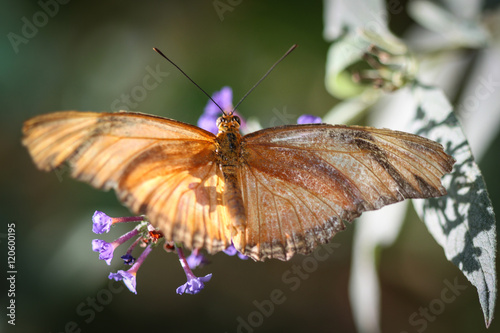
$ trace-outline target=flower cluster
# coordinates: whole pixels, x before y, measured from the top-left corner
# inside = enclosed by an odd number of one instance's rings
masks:
[[[114,255],[114,251],[121,245],[134,237],[135,240],[121,257],[125,264],[133,266],[127,270],[119,270],[115,273],[110,273],[108,277],[117,281],[122,280],[131,292],[136,293],[136,279],[137,271],[151,251],[158,245],[163,236],[160,232],[155,229],[147,220],[145,216],[140,216],[113,218],[100,211],[95,211],[93,218],[93,230],[95,234],[109,233],[111,225],[123,222],[140,222],[135,228],[110,243],[100,239],[94,239],[92,242],[92,250],[99,253],[99,259],[105,261],[109,266]],[[201,291],[204,286],[204,282],[208,282],[211,278],[211,274],[200,278],[195,276],[191,270],[208,262],[206,258],[199,252],[199,249],[195,249],[188,258],[185,258],[182,248],[174,245],[179,256],[179,259],[187,277],[187,282],[177,289],[178,294],[188,293],[189,294],[195,294]],[[136,260],[132,255],[132,251],[139,245],[145,248]]]
[[[122,258],[125,264],[133,266],[128,271],[120,270],[116,273],[110,273],[109,278],[118,281],[122,279],[130,291],[136,294],[136,273],[158,240],[157,236],[158,232],[154,230],[144,216],[140,216],[112,218],[100,211],[96,211],[93,216],[93,232],[97,234],[106,233],[110,231],[111,225],[118,223],[129,222],[140,222],[135,228],[110,243],[100,239],[94,239],[92,242],[92,250],[99,253],[99,259],[105,261],[109,266],[113,258],[115,249],[132,238],[136,239],[121,258]],[[132,256],[132,252],[138,244],[145,248],[137,260]]]
[[[101,211],[96,211],[93,216],[93,232],[97,234],[108,233],[114,224],[128,222],[139,222],[133,229],[110,243],[100,239],[93,239],[92,244],[92,250],[99,253],[99,259],[110,265],[116,248],[134,238],[132,243],[121,257],[124,264],[132,266],[127,270],[119,270],[115,273],[110,273],[108,277],[117,281],[123,281],[130,291],[136,294],[136,276],[138,270],[152,250],[158,245],[164,236],[150,224],[145,216],[119,217],[110,217]],[[180,263],[186,274],[187,282],[177,288],[176,293],[181,294],[197,294],[203,289],[206,282],[210,281],[212,274],[201,277],[195,276],[191,269],[202,266],[210,262],[198,249],[194,249],[186,259],[181,245],[166,242],[164,247],[167,251],[175,249],[179,258]],[[198,126],[217,135],[218,130],[215,124],[221,113],[219,106],[226,112],[233,112],[231,87],[224,87],[221,91],[214,93],[213,98],[217,105],[210,100],[198,122]],[[304,115],[298,118],[298,124],[321,123],[321,118],[309,115]],[[232,256],[238,255],[240,259],[247,260],[246,256],[237,251],[232,244],[222,252]],[[132,252],[138,246],[144,249],[137,259],[133,257]],[[241,128],[245,130],[245,122],[241,118]]]

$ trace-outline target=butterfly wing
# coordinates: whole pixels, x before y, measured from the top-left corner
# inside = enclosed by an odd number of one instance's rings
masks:
[[[130,112],[106,113],[80,112],[67,111],[48,114],[33,118],[25,122],[23,144],[27,147],[37,166],[46,171],[61,167],[66,160],[71,168],[71,176],[105,190],[113,188],[122,202],[134,212],[147,215],[150,222],[161,230],[167,240],[183,243],[190,248],[204,247],[210,252],[220,251],[231,243],[226,231],[225,209],[221,204],[221,193],[223,186],[214,158],[214,135],[197,127],[170,119]]]
[[[451,171],[454,162],[453,158],[444,153],[440,144],[421,137],[403,132],[365,127],[352,127],[318,124],[285,126],[262,130],[245,136],[242,143],[245,159],[240,172],[242,194],[247,216],[247,226],[245,234],[240,234],[233,240],[237,248],[245,244],[244,253],[257,260],[272,258],[287,260],[297,253],[311,253],[318,243],[325,243],[338,232],[345,228],[343,221],[351,221],[365,211],[378,209],[386,205],[410,198],[425,198],[446,195],[439,178]]]

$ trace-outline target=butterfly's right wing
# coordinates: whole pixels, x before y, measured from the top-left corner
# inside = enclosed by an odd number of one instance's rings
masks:
[[[454,159],[445,153],[440,144],[413,134],[396,131],[366,127],[319,124],[306,125],[293,125],[271,128],[251,133],[243,137],[244,162],[240,171],[241,190],[247,218],[246,230],[232,239],[237,249],[257,260],[268,258],[289,259],[296,253],[308,254],[320,243],[326,243],[337,233],[345,228],[344,221],[351,221],[365,211],[373,210],[409,198],[425,198],[445,195],[446,191],[441,183],[441,177],[452,170]]]
[[[230,244],[225,213],[221,197],[223,186],[214,155],[214,135],[197,127],[170,119],[130,112],[108,113],[78,112],[68,111],[37,116],[25,122],[23,143],[28,149],[35,163],[40,169],[48,171],[63,166],[64,162],[68,162],[73,177],[105,190],[113,188],[122,202],[135,213],[146,214],[152,225],[159,228],[167,240],[182,243],[189,248],[205,248],[210,252],[216,252],[226,248]]]

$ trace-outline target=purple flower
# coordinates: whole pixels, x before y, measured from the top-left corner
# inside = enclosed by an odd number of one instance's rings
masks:
[[[121,217],[113,218],[100,211],[95,211],[95,212],[92,218],[93,224],[93,233],[100,234],[109,232],[112,224],[124,222],[137,222],[144,221],[145,218],[143,216]]]
[[[92,250],[95,252],[99,252],[99,259],[101,260],[105,260],[108,265],[110,265],[110,263],[113,257],[113,254],[115,247],[112,243],[109,243],[99,239],[95,239],[93,240],[92,241]]]
[[[305,114],[299,117],[297,121],[297,124],[312,124],[321,123],[322,121],[323,120],[319,117],[313,115]]]
[[[200,253],[199,249],[194,249],[191,253],[186,259],[187,262],[190,269],[195,269],[195,268],[204,266],[205,264],[209,263],[208,259],[201,253]]]
[[[210,99],[205,108],[203,113],[200,117],[198,121],[198,127],[206,130],[214,134],[218,134],[218,128],[216,125],[217,118],[221,115],[221,111],[218,106],[214,104]],[[220,91],[216,92],[212,95],[213,100],[225,111],[229,112],[232,111],[232,89],[229,87],[223,87]]]
[[[203,113],[198,120],[198,127],[206,130],[214,134],[218,134],[218,128],[216,125],[217,118],[221,115],[221,111],[218,106],[214,104],[210,99],[205,108]],[[226,86],[219,91],[215,92],[212,97],[217,104],[227,113],[231,112],[233,111],[232,98],[232,89]],[[239,117],[240,117],[241,124],[241,128],[245,131],[246,124],[243,118],[236,112],[233,113]]]
[[[197,276],[188,277],[188,281],[187,282],[176,289],[177,294],[181,295],[181,294],[185,293],[190,294],[196,294],[200,292],[204,287],[204,282],[208,282],[211,279],[212,275],[212,273],[208,274],[204,277],[195,277]]]
[[[121,256],[121,259],[123,259],[125,264],[131,265],[135,262],[135,258],[129,253],[124,254],[126,255]]]
[[[215,105],[210,99],[208,102],[203,112],[208,115],[218,116],[220,113],[219,105],[224,111],[228,112],[232,111],[233,106],[232,103],[232,89],[227,86],[218,91],[212,94],[212,98],[219,106]]]
[[[108,277],[109,279],[113,279],[116,281],[124,280],[123,281],[129,290],[135,294],[137,294],[136,287],[136,272],[131,273],[128,271],[119,270],[117,273],[110,273]]]
[[[230,246],[229,246],[224,250],[222,251],[226,254],[230,256],[234,256],[238,252],[233,245],[232,243]]]
[[[125,255],[121,256],[121,257],[124,261],[124,263],[130,265],[134,264],[135,260],[136,260],[131,254],[134,249],[137,245],[143,239],[142,237],[138,237],[134,242],[128,249]]]
[[[113,256],[113,252],[117,247],[138,234],[138,230],[134,228],[134,229],[122,236],[117,239],[111,243],[109,243],[99,239],[94,239],[92,242],[92,250],[95,252],[99,252],[99,260],[105,260],[109,266]]]
[[[97,234],[100,234],[109,232],[112,222],[112,218],[100,211],[95,211],[95,212],[92,218],[93,224],[93,232]]]
[[[239,258],[243,260],[247,260],[248,258],[247,256],[243,254],[236,250],[236,249],[232,243],[230,246],[229,246],[224,250],[223,251],[224,253],[230,256],[233,256],[237,254]]]
[[[198,127],[199,127],[208,131],[214,134],[218,134],[218,128],[216,125],[216,121],[217,117],[212,116],[204,114],[202,114],[198,120]]]
[[[191,294],[196,294],[200,292],[204,287],[204,282],[208,282],[211,278],[212,274],[211,273],[203,277],[196,277],[193,272],[192,272],[184,255],[182,248],[175,246],[177,251],[181,265],[185,272],[187,278],[187,282],[176,289],[176,293],[180,295],[184,293]]]
[[[108,277],[109,279],[113,279],[116,281],[124,280],[123,281],[129,290],[137,295],[136,286],[136,274],[138,270],[146,258],[152,250],[152,246],[148,244],[148,246],[141,254],[137,260],[130,269],[126,271],[120,270],[116,273],[110,273]]]

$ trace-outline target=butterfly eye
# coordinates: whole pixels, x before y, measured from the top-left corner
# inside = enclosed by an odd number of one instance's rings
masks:
[[[233,120],[234,120],[239,124],[237,125],[241,125],[241,121],[239,117],[237,116],[233,116]]]
[[[220,118],[217,118],[216,124],[217,128],[220,128],[221,123],[223,122],[223,118],[222,117],[218,117]]]

